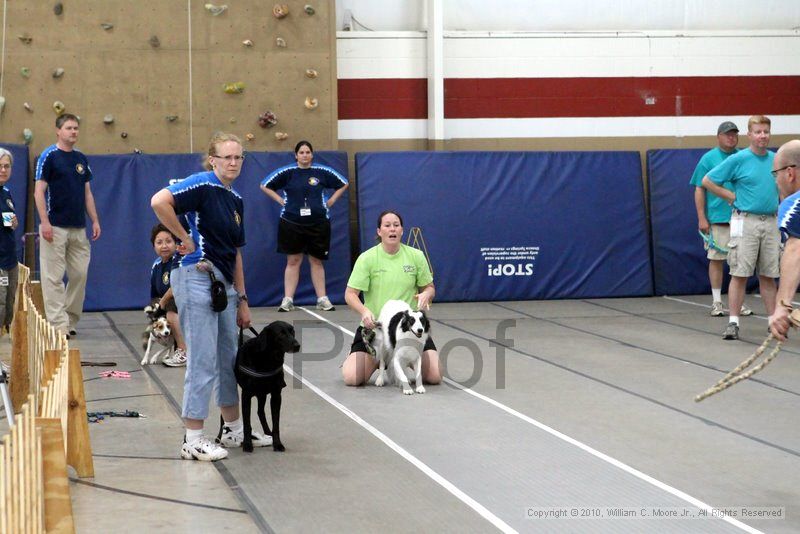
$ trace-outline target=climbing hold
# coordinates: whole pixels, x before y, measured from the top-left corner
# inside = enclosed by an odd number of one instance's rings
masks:
[[[218,16],[224,12],[228,9],[228,5],[220,5],[218,6],[211,3],[205,3],[204,8],[213,16]]]
[[[120,135],[122,139],[126,139],[128,137],[128,133],[124,131],[120,133]]]
[[[273,126],[278,122],[275,113],[269,110],[261,114],[258,118],[258,123],[260,127],[265,128]]]
[[[21,75],[26,78],[29,78],[31,73],[30,68],[26,67],[21,67],[20,70]]]
[[[276,140],[281,141],[288,139],[289,135],[285,132],[277,132],[273,135],[275,135]]]
[[[24,102],[23,105],[24,109],[25,109],[30,112],[32,112],[33,111],[31,106],[28,102]]]
[[[166,120],[170,122],[174,122],[178,119],[178,115],[167,115],[166,118]]]
[[[304,6],[304,10],[307,15],[311,16],[315,14],[315,10],[311,5],[307,4]]]
[[[247,141],[253,141],[255,138],[254,134],[250,133],[247,133],[245,137]]]
[[[114,25],[110,23],[101,23],[101,28],[106,31],[109,31],[114,28]]]
[[[52,106],[53,109],[55,113],[59,116],[63,114],[65,110],[65,106],[63,102],[59,101],[55,101]]]
[[[104,116],[103,120],[104,124],[108,124],[107,125],[114,123],[114,119],[113,115],[109,114],[108,114]]]
[[[150,37],[149,41],[148,41],[151,47],[155,48],[159,48],[160,46],[160,42],[159,38],[155,35],[154,35]]]
[[[306,97],[304,104],[305,107],[310,110],[316,109],[318,106],[318,100],[315,98],[310,97]]]
[[[142,150],[138,148],[134,148],[133,152],[136,154],[142,154]]]
[[[27,45],[31,43],[33,38],[29,35],[26,32],[25,34],[18,36],[19,40],[23,42],[23,43]]]
[[[0,96],[0,114],[1,114],[5,106],[6,101],[5,97]]]
[[[55,69],[52,73],[52,77],[55,79],[61,78],[63,75],[65,71],[63,68],[60,67]]]
[[[287,47],[286,41],[281,37],[277,37],[276,40],[276,46],[283,48]]]
[[[223,88],[225,93],[230,94],[239,94],[243,92],[245,88],[245,83],[240,81],[238,82],[224,84]]]
[[[305,72],[306,77],[313,79],[318,77],[318,73],[316,70],[312,69],[307,69]]]
[[[273,8],[273,14],[277,19],[281,19],[285,17],[289,14],[289,10],[288,5],[284,4],[283,5],[279,4],[275,4]]]
[[[248,39],[245,40],[241,43],[246,47],[252,47],[253,45],[254,44],[252,40]]]
[[[26,127],[23,131],[23,138],[26,145],[30,145],[32,143],[33,139],[33,133],[31,129],[27,128]]]
[[[59,2],[55,4],[53,9],[54,13],[56,16],[60,16],[63,12],[63,3]]]
[[[237,122],[236,118],[234,117],[230,117],[229,119],[229,123],[234,124]]]

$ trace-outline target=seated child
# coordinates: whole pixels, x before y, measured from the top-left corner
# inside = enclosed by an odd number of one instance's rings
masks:
[[[167,311],[166,317],[176,343],[177,348],[173,355],[164,359],[163,364],[170,367],[178,367],[185,366],[187,361],[186,346],[181,330],[176,306],[170,285],[170,277],[176,250],[176,238],[164,225],[159,223],[152,228],[151,235],[151,242],[158,257],[154,262],[151,269],[151,304],[158,303],[160,307]]]

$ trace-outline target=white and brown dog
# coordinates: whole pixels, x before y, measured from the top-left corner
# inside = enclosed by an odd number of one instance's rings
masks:
[[[379,387],[393,380],[396,384],[401,386],[404,394],[425,393],[425,389],[422,383],[422,353],[429,334],[430,324],[424,312],[412,310],[406,302],[398,300],[390,300],[382,307],[378,321],[380,329],[376,334],[374,344],[379,365],[378,374],[374,384]],[[410,387],[409,378],[415,381],[415,390]]]
[[[141,365],[156,363],[161,358],[162,362],[164,358],[172,356],[175,348],[175,341],[166,317],[166,310],[162,308],[157,304],[145,306],[144,312],[150,321],[142,336],[142,345],[145,352],[141,361]]]

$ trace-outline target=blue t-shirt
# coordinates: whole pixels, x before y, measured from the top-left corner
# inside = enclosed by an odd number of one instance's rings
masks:
[[[736,197],[733,207],[741,211],[755,214],[770,215],[775,214],[778,208],[778,190],[774,179],[771,174],[772,166],[775,154],[769,151],[763,156],[756,155],[750,148],[740,151],[724,160],[721,164],[709,171],[708,176],[713,182],[720,185],[730,182]]]
[[[167,187],[174,197],[176,214],[183,215],[181,222],[195,243],[196,249],[192,254],[180,257],[176,267],[196,264],[202,259],[208,259],[220,270],[228,281],[232,283],[235,265],[237,249],[245,245],[245,235],[243,223],[243,198],[233,189],[224,185],[212,171],[194,174],[181,181]]]
[[[0,269],[6,270],[10,270],[18,264],[18,259],[13,228],[2,225],[0,228]],[[6,213],[11,212],[16,214],[13,200],[9,191],[4,185],[0,189],[0,195],[1,211]]]
[[[800,191],[798,191],[783,200],[779,206],[778,217],[778,227],[781,233],[782,239],[785,242],[789,237],[800,238]]]
[[[151,275],[150,279],[151,285],[151,289],[150,296],[151,300],[160,298],[170,289],[170,276],[172,268],[177,265],[177,258],[174,256],[163,262],[160,257],[155,260],[151,268]]]
[[[708,173],[708,172],[737,151],[734,147],[733,152],[726,152],[717,147],[703,154],[698,163],[689,183],[697,187],[702,187],[702,180]],[[713,224],[725,223],[729,222],[731,214],[731,207],[726,200],[715,195],[709,191],[705,190],[705,214],[708,221]],[[727,183],[723,186],[732,191],[732,186]]]
[[[281,217],[296,224],[305,225],[316,224],[329,218],[329,211],[326,204],[329,197],[324,194],[325,189],[337,190],[348,184],[347,179],[332,168],[322,165],[312,165],[308,168],[304,169],[294,165],[290,165],[275,170],[262,181],[261,185],[275,191],[282,190],[285,203],[281,212]],[[310,215],[302,216],[300,210],[307,207],[311,210]]]
[[[38,158],[36,166],[35,180],[42,180],[48,184],[46,196],[48,217],[52,226],[86,228],[86,221],[85,184],[92,179],[92,173],[85,155],[76,149],[69,151],[60,150],[55,144],[45,149]]]

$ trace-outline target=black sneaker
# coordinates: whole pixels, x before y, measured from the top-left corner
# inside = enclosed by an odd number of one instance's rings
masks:
[[[739,340],[739,327],[736,323],[730,322],[727,326],[725,331],[723,335],[724,340]]]

